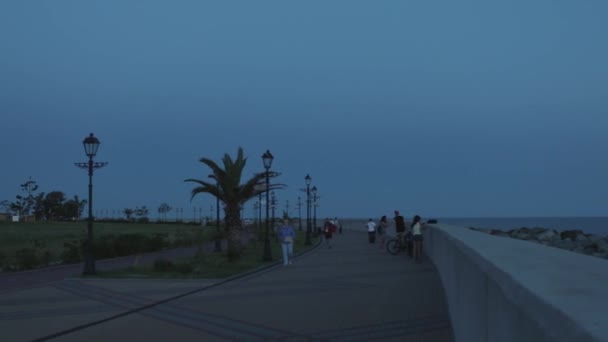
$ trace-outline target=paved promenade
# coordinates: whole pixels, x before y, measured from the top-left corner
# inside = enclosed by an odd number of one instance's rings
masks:
[[[231,341],[262,341],[267,340],[290,341],[453,341],[452,334],[443,290],[436,270],[430,262],[414,263],[404,255],[393,256],[366,242],[366,233],[347,231],[333,239],[333,249],[324,245],[295,259],[293,264],[286,267],[279,265],[233,280],[154,280],[132,279],[114,280],[67,278],[22,289],[6,288],[0,297],[0,335],[3,342],[12,341],[45,340],[52,336],[52,341]]]

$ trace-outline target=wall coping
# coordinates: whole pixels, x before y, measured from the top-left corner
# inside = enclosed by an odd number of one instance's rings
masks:
[[[439,223],[435,225],[427,225],[425,235],[438,233],[447,235],[448,239],[455,244],[462,253],[466,255],[492,280],[499,286],[509,300],[523,310],[548,332],[553,332],[555,336],[567,337],[580,334],[585,335],[592,340],[608,341],[608,260],[576,253],[526,241],[491,235],[461,227]]]

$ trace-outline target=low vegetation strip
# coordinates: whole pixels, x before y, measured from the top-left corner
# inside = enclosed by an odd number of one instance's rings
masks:
[[[173,248],[199,246],[199,252],[192,258],[166,259],[157,259],[153,264],[102,273],[101,277],[180,278],[224,278],[267,264],[262,259],[264,244],[264,231],[257,231],[252,225],[243,232],[243,253],[240,259],[229,261],[225,249],[221,252],[210,252],[209,247],[218,235],[214,226],[205,227],[184,224],[126,223],[96,222],[94,226],[95,256],[97,260],[160,251]],[[82,243],[86,235],[86,222],[22,222],[20,223],[0,223],[0,270],[5,272],[27,270],[51,265],[77,263],[82,261]],[[306,249],[304,232],[299,231],[294,246],[294,253],[300,253]],[[280,245],[273,234],[271,241],[271,247],[274,260],[282,258]]]
[[[82,243],[86,236],[86,222],[21,222],[17,223],[0,223],[0,271],[18,271],[59,264],[76,263],[82,261]],[[95,252],[97,259],[109,258],[158,251],[169,248],[186,247],[210,242],[215,238],[216,234],[214,227],[202,227],[198,225],[174,224],[111,223],[100,223],[96,222],[94,226]]]
[[[220,252],[214,252],[206,250],[202,250],[193,257],[174,260],[157,259],[152,266],[133,267],[100,273],[98,277],[107,278],[199,278],[214,279],[225,278],[272,263],[274,261],[281,260],[281,250],[280,243],[273,237],[271,241],[272,261],[263,261],[264,244],[263,239],[252,239],[244,247],[241,256],[238,260],[229,260],[226,251]],[[294,254],[299,254],[312,247],[305,245],[305,233],[298,230],[294,245]],[[313,247],[318,241],[319,237],[314,237],[313,242]]]

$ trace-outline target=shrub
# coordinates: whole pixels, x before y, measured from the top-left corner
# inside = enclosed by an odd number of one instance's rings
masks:
[[[5,268],[6,264],[7,258],[6,254],[1,251],[0,252],[0,271],[1,271]]]
[[[153,268],[155,270],[153,271],[164,272],[170,271],[174,269],[174,265],[173,264],[170,260],[162,259],[159,259],[155,260]]]
[[[78,240],[73,240],[75,241],[65,242],[63,251],[61,254],[61,259],[63,263],[76,263],[82,260],[81,250],[82,252],[82,241]]]
[[[23,270],[32,269],[39,265],[39,259],[37,255],[36,250],[31,248],[24,248],[17,251],[15,255],[16,257],[17,266],[19,270]]]

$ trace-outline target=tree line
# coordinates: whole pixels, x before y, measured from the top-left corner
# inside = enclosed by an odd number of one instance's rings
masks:
[[[27,181],[20,185],[21,193],[15,196],[15,201],[4,200],[0,202],[0,205],[13,214],[22,217],[34,216],[35,220],[57,220],[76,219],[80,217],[84,208],[88,202],[86,200],[82,200],[76,195],[70,198],[62,191],[38,192],[39,185],[30,177]]]

